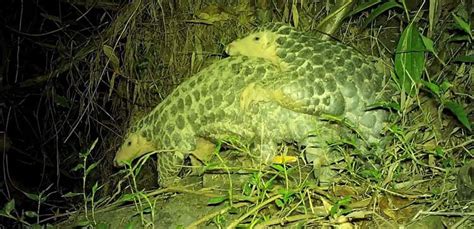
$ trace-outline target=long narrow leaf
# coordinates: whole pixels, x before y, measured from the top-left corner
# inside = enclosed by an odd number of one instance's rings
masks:
[[[398,43],[395,58],[395,71],[399,84],[404,91],[413,96],[415,91],[414,89],[416,85],[421,82],[421,77],[424,67],[425,58],[424,57],[424,51],[425,49],[423,41],[416,27],[411,23],[403,32]]]
[[[470,132],[472,130],[471,125],[468,118],[466,113],[463,107],[459,104],[455,102],[451,101],[446,101],[444,104],[457,118]]]
[[[380,3],[382,1],[380,0],[372,0],[365,3],[363,3],[358,6],[350,13],[345,18],[350,17],[358,13],[368,9],[375,5]]]
[[[363,24],[362,27],[365,27],[376,18],[381,14],[393,8],[402,8],[403,10],[403,6],[394,1],[390,1],[381,5],[371,12],[370,16],[369,16]]]
[[[472,55],[460,56],[455,58],[454,60],[455,62],[459,62],[474,63],[474,54],[470,54]]]

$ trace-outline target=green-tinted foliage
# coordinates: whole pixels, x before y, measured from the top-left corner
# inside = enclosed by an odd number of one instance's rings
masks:
[[[84,194],[80,193],[77,193],[69,192],[61,196],[64,198],[69,198],[78,196],[82,196]]]
[[[104,45],[103,48],[104,53],[109,59],[113,69],[118,72],[119,68],[119,59],[115,53],[112,47],[108,46],[109,45]]]
[[[460,56],[454,59],[454,61],[459,62],[474,63],[474,54],[472,54],[470,55]]]
[[[364,3],[360,4],[350,13],[345,18],[350,17],[358,13],[368,9],[375,5],[379,4],[382,1],[380,0],[371,0]]]
[[[393,8],[403,8],[401,5],[394,1],[389,1],[379,6],[371,12],[369,16],[363,24],[362,27],[365,27],[374,20],[380,15],[385,12]]]
[[[470,36],[471,40],[473,37],[471,30],[470,25],[468,22],[466,22],[462,17],[455,15],[457,14],[452,13],[453,16],[457,26]]]
[[[28,217],[33,218],[37,217],[38,215],[36,212],[32,211],[25,211],[25,215]]]
[[[279,164],[273,164],[272,167],[273,168],[279,172],[285,172],[286,168]]]
[[[399,40],[395,57],[395,71],[398,83],[403,91],[407,92],[409,95],[413,96],[416,90],[416,85],[421,82],[421,76],[423,72],[425,60],[424,55],[424,46],[423,41],[417,29],[412,22],[403,32]]]
[[[207,203],[209,205],[216,205],[221,203],[227,200],[228,199],[227,196],[220,196],[222,197],[218,197],[210,198]]]
[[[351,210],[349,206],[347,206],[351,203],[352,199],[351,196],[346,196],[339,200],[338,200],[332,207],[330,211],[330,215],[333,216],[337,214],[340,215],[348,213]]]
[[[464,126],[470,131],[471,131],[471,125],[467,116],[467,114],[464,109],[462,105],[458,103],[451,101],[445,101],[444,104],[445,107],[449,109]]]
[[[15,200],[13,199],[11,200],[5,204],[3,208],[0,213],[1,214],[10,215],[12,211],[13,209],[14,211],[15,205]]]
[[[108,229],[109,227],[109,225],[105,223],[102,222],[97,224],[96,223],[95,228],[98,229]]]

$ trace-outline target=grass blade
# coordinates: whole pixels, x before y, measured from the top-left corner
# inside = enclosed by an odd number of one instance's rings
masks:
[[[395,58],[395,71],[399,84],[404,91],[413,96],[415,91],[414,89],[416,85],[421,82],[421,77],[424,67],[425,58],[424,57],[424,52],[425,48],[421,36],[416,27],[411,23],[403,32],[398,43]]]

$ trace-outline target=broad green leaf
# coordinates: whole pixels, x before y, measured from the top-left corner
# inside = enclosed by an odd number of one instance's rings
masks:
[[[362,26],[363,27],[365,27],[381,14],[393,8],[399,8],[403,9],[403,6],[394,1],[390,1],[381,5],[372,11],[369,16],[365,21]]]
[[[424,81],[424,80],[422,81],[423,85],[424,85],[432,92],[437,96],[440,97],[440,91],[441,91],[439,86],[437,84],[430,82]]]
[[[15,208],[15,200],[13,199],[11,200],[5,204],[2,210],[4,214],[11,215],[11,211]]]
[[[404,91],[413,96],[415,91],[415,85],[421,82],[421,76],[423,72],[425,59],[424,56],[424,45],[421,36],[416,28],[412,22],[403,32],[398,43],[395,58],[395,71],[399,84]]]
[[[469,121],[466,113],[462,105],[452,101],[445,101],[444,104],[457,118],[470,132],[471,130],[471,125]]]
[[[350,17],[360,12],[368,9],[375,5],[380,3],[382,1],[380,0],[370,0],[369,2],[363,3],[358,6],[350,13],[345,18]]]
[[[273,164],[271,167],[280,172],[284,172],[285,170],[285,169],[282,165],[278,164]]]
[[[458,16],[453,13],[452,14],[453,16],[457,25],[472,38],[473,38],[472,32],[471,31],[470,24],[467,22],[462,18]]]
[[[278,200],[275,200],[276,205],[281,208],[283,208],[285,206],[284,202],[280,199],[276,199]]]
[[[474,63],[474,54],[470,54],[472,55],[460,56],[455,58],[454,61],[459,62]]]
[[[226,196],[223,196],[219,197],[214,197],[209,199],[207,203],[209,205],[216,205],[221,203],[227,200],[228,198]]]
[[[422,40],[424,45],[426,49],[436,55],[436,53],[433,45],[433,41],[429,38],[425,36],[421,35]]]

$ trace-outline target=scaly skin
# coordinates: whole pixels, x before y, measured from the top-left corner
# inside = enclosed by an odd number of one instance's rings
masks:
[[[366,110],[367,106],[386,98],[382,92],[385,86],[383,73],[377,70],[374,63],[367,60],[368,58],[351,48],[335,41],[324,41],[316,39],[305,33],[297,31],[293,27],[280,23],[271,23],[261,27],[255,32],[243,38],[230,43],[226,49],[227,53],[232,56],[244,55],[266,59],[278,66],[282,73],[277,77],[252,83],[243,91],[241,108],[245,109],[259,102],[273,101],[284,107],[294,111],[320,116],[326,114],[346,118],[357,129],[364,139],[372,143],[379,141],[382,130],[387,114],[385,110]]]
[[[188,154],[199,155],[204,158],[211,154],[212,147],[199,147],[199,139],[206,139],[212,142],[228,139],[235,139],[244,144],[252,145],[263,163],[269,163],[275,154],[277,145],[286,142],[296,142],[316,151],[313,159],[316,167],[324,165],[327,157],[326,143],[337,140],[346,134],[345,130],[332,122],[321,121],[322,114],[327,114],[345,118],[354,124],[364,138],[372,142],[378,141],[386,113],[380,110],[366,111],[366,106],[377,101],[377,93],[382,91],[384,78],[366,58],[352,49],[336,42],[316,40],[283,24],[272,24],[261,29],[261,34],[266,35],[256,40],[250,36],[248,40],[255,41],[251,49],[259,52],[249,52],[249,49],[241,48],[238,41],[228,47],[229,54],[234,56],[216,62],[182,83],[150,113],[131,127],[123,144],[116,156],[115,163],[120,166],[120,160],[131,160],[153,150],[165,150],[159,154],[158,163],[161,184],[165,186],[173,182],[180,171],[184,159]],[[264,44],[261,48],[259,41]]]
[[[321,130],[328,140],[330,135],[339,138],[340,132],[328,123],[322,122],[315,116],[292,111],[272,102],[249,108],[243,112],[240,108],[240,95],[246,86],[259,80],[273,79],[280,73],[279,69],[266,60],[240,56],[224,59],[216,62],[190,78],[177,87],[171,94],[150,113],[131,127],[124,142],[116,156],[115,164],[121,165],[120,160],[132,160],[151,150],[149,144],[153,150],[169,150],[158,154],[158,164],[161,185],[166,186],[172,183],[181,169],[184,157],[196,150],[197,146],[197,139],[204,138],[214,142],[227,139],[238,139],[239,143],[252,145],[263,163],[269,163],[277,150],[277,144],[287,142],[297,142],[309,146],[322,143],[320,139],[315,141],[311,134]],[[207,155],[213,152],[200,152],[199,155]],[[137,136],[142,141],[136,141]]]

